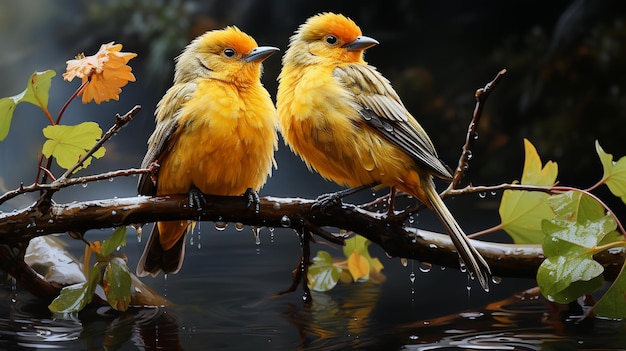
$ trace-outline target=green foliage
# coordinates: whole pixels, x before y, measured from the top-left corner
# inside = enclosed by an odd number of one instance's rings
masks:
[[[616,229],[616,222],[611,216],[604,213],[602,206],[587,195],[577,192],[568,192],[563,194],[551,196],[550,202],[555,214],[552,220],[543,222],[543,229],[546,236],[542,245],[544,253],[547,257],[538,270],[537,277],[538,284],[542,287],[542,292],[549,300],[561,303],[568,303],[585,294],[590,294],[601,286],[603,279],[602,274],[604,269],[600,264],[593,260],[597,245],[603,240],[605,236]]]
[[[128,309],[131,298],[131,280],[130,271],[124,260],[118,257],[112,257],[109,261],[105,269],[102,283],[108,303],[116,310],[124,311]]]
[[[115,309],[120,311],[124,311],[128,309],[131,298],[131,273],[124,260],[112,253],[119,247],[125,245],[126,227],[118,227],[110,238],[102,242],[102,244],[94,243],[90,246],[96,253],[97,262],[90,268],[87,281],[85,282],[65,287],[61,291],[60,295],[48,306],[51,311],[55,313],[73,313],[81,311],[86,305],[92,301],[97,285],[102,285],[107,302]]]
[[[343,249],[343,253],[346,259],[341,261],[333,259],[329,253],[325,251],[318,251],[317,255],[313,259],[313,263],[309,268],[308,282],[311,289],[322,292],[330,290],[335,287],[340,280],[346,282],[363,282],[370,281],[376,283],[384,281],[384,276],[381,272],[384,267],[378,258],[372,258],[369,252],[368,246],[372,243],[367,239],[358,235],[354,235],[353,237],[346,240]]]
[[[543,167],[535,148],[525,139],[526,158],[521,183],[525,185],[547,186],[560,193],[552,195],[542,192],[536,192],[508,190],[503,194],[500,210],[502,226],[517,243],[542,243],[543,252],[546,258],[539,268],[537,274],[537,280],[543,295],[551,301],[562,303],[569,303],[586,294],[591,294],[602,286],[604,267],[594,260],[594,255],[605,250],[626,245],[623,234],[617,231],[617,221],[602,202],[587,190],[552,186],[556,182],[557,164],[549,162]],[[604,152],[597,142],[596,149],[604,170],[604,177],[591,190],[602,184],[606,184],[613,194],[626,200],[626,157],[613,163],[613,156]],[[626,279],[622,271],[616,280],[594,307],[595,313],[600,316],[615,318],[626,318]]]
[[[614,195],[620,197],[626,204],[626,157],[620,158],[617,162],[613,162],[613,155],[604,152],[604,151],[596,140],[596,150],[600,159],[604,172],[603,181]]]
[[[544,236],[542,230],[541,224],[543,220],[551,218],[552,214],[549,206],[546,201],[549,195],[541,192],[506,190],[503,194],[499,210],[503,229],[512,237],[515,243],[520,244],[537,244],[542,242]],[[558,171],[558,165],[550,160],[543,168],[541,160],[535,148],[529,141],[525,139],[524,144],[526,156],[522,175],[521,184],[526,185],[540,185],[549,186],[555,183]]]
[[[593,308],[596,315],[608,318],[623,319],[626,315],[626,274],[624,271],[626,265],[624,265],[621,270],[617,278],[604,294],[596,303]]]
[[[96,122],[84,122],[74,126],[60,125],[56,125],[48,126],[43,129],[43,134],[48,140],[43,144],[42,152],[47,158],[54,157],[61,168],[68,169],[75,165],[79,158],[92,148],[101,137],[102,131]],[[93,157],[99,158],[105,155],[105,147],[100,147],[93,155]],[[87,167],[91,161],[91,156],[83,164],[81,168]]]
[[[86,305],[92,301],[95,291],[95,290],[101,279],[102,271],[102,264],[98,263],[89,271],[87,282],[71,285],[63,288],[59,296],[53,300],[51,304],[48,307],[51,312],[65,314],[78,312],[83,309]]]
[[[339,280],[340,275],[343,271],[342,268],[335,266],[332,256],[328,252],[320,250],[313,259],[313,264],[310,266],[308,271],[309,275],[308,282],[309,286],[312,290],[322,292],[330,290],[336,286]]]
[[[51,85],[51,80],[57,73],[51,69],[43,72],[36,72],[32,74],[25,90],[19,94],[11,97],[7,97],[0,99],[0,141],[4,140],[8,134],[15,109],[18,104],[22,102],[27,102],[38,106],[47,112],[49,94],[49,90]]]

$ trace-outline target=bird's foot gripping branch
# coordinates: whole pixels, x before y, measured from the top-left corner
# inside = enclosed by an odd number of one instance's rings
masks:
[[[54,119],[46,106],[54,72],[34,73],[23,93],[0,100],[0,136],[3,140],[8,134],[16,105],[25,102],[39,106],[51,125],[43,131],[47,139],[42,148],[34,184],[20,186],[0,196],[0,205],[24,193],[39,193],[40,199],[31,206],[0,214],[0,267],[14,276],[20,285],[36,295],[55,301],[49,307],[56,312],[74,312],[93,302],[106,303],[121,311],[134,304],[163,305],[166,301],[150,291],[130,271],[123,255],[114,249],[124,244],[126,226],[159,221],[181,221],[194,220],[235,222],[256,227],[286,228],[300,233],[305,250],[294,274],[293,291],[301,282],[304,290],[326,291],[337,284],[365,280],[376,282],[384,281],[382,261],[369,253],[368,247],[372,242],[394,257],[407,257],[444,266],[459,268],[459,259],[453,243],[448,236],[412,228],[404,220],[423,208],[418,204],[388,217],[388,211],[376,211],[373,203],[389,203],[387,196],[366,204],[334,202],[320,206],[315,200],[287,198],[261,197],[250,206],[250,196],[220,196],[197,194],[201,201],[189,201],[189,194],[130,197],[63,204],[52,201],[53,195],[69,186],[136,174],[152,174],[154,169],[129,169],[77,177],[76,172],[84,170],[92,159],[104,156],[103,144],[139,111],[139,106],[115,119],[113,127],[103,135],[99,127],[88,121],[75,126],[60,125],[60,118],[71,101],[82,94],[84,103],[91,95],[117,99],[120,88],[97,93],[98,69],[83,73],[83,82]],[[599,316],[626,318],[626,276],[622,273],[625,251],[624,228],[612,210],[593,191],[605,184],[615,196],[626,199],[626,158],[616,160],[595,143],[604,175],[594,186],[584,189],[558,185],[556,162],[543,165],[535,149],[529,141],[525,141],[526,158],[520,181],[491,186],[459,186],[469,163],[469,155],[481,112],[487,97],[502,77],[504,71],[476,94],[477,102],[458,167],[453,175],[452,185],[441,194],[443,198],[471,194],[502,193],[499,211],[501,223],[482,232],[504,230],[512,237],[513,245],[472,240],[472,244],[488,263],[495,277],[536,277],[544,296],[557,303],[568,303],[583,295],[594,293],[605,279],[613,281],[590,311]],[[63,232],[86,242],[87,259],[83,263],[84,281],[56,282],[46,280],[44,272],[35,272],[23,259],[32,238]],[[314,236],[338,244],[345,243],[342,258],[335,258],[325,251],[309,252]],[[88,241],[88,229],[118,227],[108,240],[98,242]],[[121,46],[105,45],[100,54],[126,64],[132,55],[120,53]],[[117,73],[132,82],[128,68]],[[54,158],[61,170],[57,177],[51,163]],[[340,228],[339,235],[328,232],[327,227]],[[97,284],[103,287],[104,295],[95,294]]]

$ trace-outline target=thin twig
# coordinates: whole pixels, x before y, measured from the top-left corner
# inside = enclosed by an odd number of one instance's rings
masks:
[[[110,179],[117,177],[134,175],[139,174],[150,173],[151,169],[128,169],[108,172],[94,175],[81,177],[60,179],[50,184],[34,183],[28,186],[21,185],[19,188],[7,192],[0,196],[0,204],[18,196],[26,193],[49,190],[56,191],[61,189],[67,187],[79,184],[83,184],[96,181]]]
[[[65,172],[62,176],[57,179],[57,181],[65,179],[70,177],[78,168],[82,166],[85,161],[89,158],[109,139],[122,128],[140,111],[141,107],[137,105],[128,112],[124,116],[116,115],[115,123],[89,151],[79,159],[77,163]]]
[[[469,166],[469,161],[472,147],[478,135],[476,131],[481,117],[483,108],[489,95],[506,72],[506,70],[502,69],[491,82],[487,83],[484,87],[477,90],[475,94],[476,102],[475,108],[473,113],[473,117],[469,125],[465,143],[456,169],[454,173],[453,178],[447,189],[443,192],[445,193],[457,187]]]

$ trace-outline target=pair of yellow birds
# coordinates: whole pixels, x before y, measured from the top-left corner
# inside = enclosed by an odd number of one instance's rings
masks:
[[[253,38],[234,27],[207,32],[190,43],[177,59],[174,83],[156,107],[156,123],[142,167],[149,167],[154,161],[160,165],[156,176],[143,175],[139,181],[139,193],[145,195],[186,193],[193,187],[209,195],[241,195],[249,189],[259,190],[275,165],[273,154],[277,147],[277,128],[281,131],[286,142],[308,165],[326,178],[350,187],[379,183],[412,195],[434,211],[445,226],[469,271],[476,276],[484,289],[488,289],[489,266],[470,242],[435,190],[433,176],[449,180],[453,175],[439,158],[429,137],[417,121],[407,110],[387,79],[363,60],[363,51],[379,42],[362,34],[360,28],[350,19],[340,14],[322,13],[308,19],[295,33],[283,58],[275,107],[269,93],[260,82],[263,60],[279,50],[273,47],[258,46]],[[182,264],[188,222],[157,222],[137,267],[138,276],[179,271]]]

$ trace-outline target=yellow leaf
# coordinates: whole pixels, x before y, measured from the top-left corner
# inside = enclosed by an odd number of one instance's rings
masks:
[[[354,250],[348,258],[348,265],[349,271],[352,277],[355,282],[362,278],[368,278],[370,269],[368,260],[364,257],[359,254],[357,250]]]
[[[92,148],[101,137],[102,131],[96,122],[84,122],[74,126],[62,125],[47,126],[43,130],[43,134],[48,140],[43,144],[42,152],[47,158],[54,157],[61,168],[68,169],[75,165],[79,158]],[[97,158],[104,156],[105,152],[104,147],[101,147],[92,155]],[[91,157],[83,163],[83,168],[87,167],[91,161]]]
[[[616,196],[620,197],[625,204],[626,202],[626,157],[621,157],[617,162],[613,161],[613,155],[605,152],[600,145],[598,141],[596,141],[596,149],[603,167],[604,173],[603,180],[611,192]]]
[[[548,186],[552,185],[555,183],[558,172],[558,166],[556,162],[548,161],[542,169],[542,163],[536,149],[530,141],[524,138],[525,160],[521,182],[521,184],[529,185]]]
[[[555,215],[547,201],[549,195],[541,192],[506,190],[503,194],[499,210],[503,228],[514,240],[518,244],[526,244],[531,243],[538,244],[542,242],[544,236],[541,224],[542,220],[551,218]],[[522,184],[529,185],[549,186],[555,183],[558,172],[558,164],[549,160],[543,168],[542,162],[535,148],[530,141],[524,139],[525,151],[525,160],[522,177]]]

